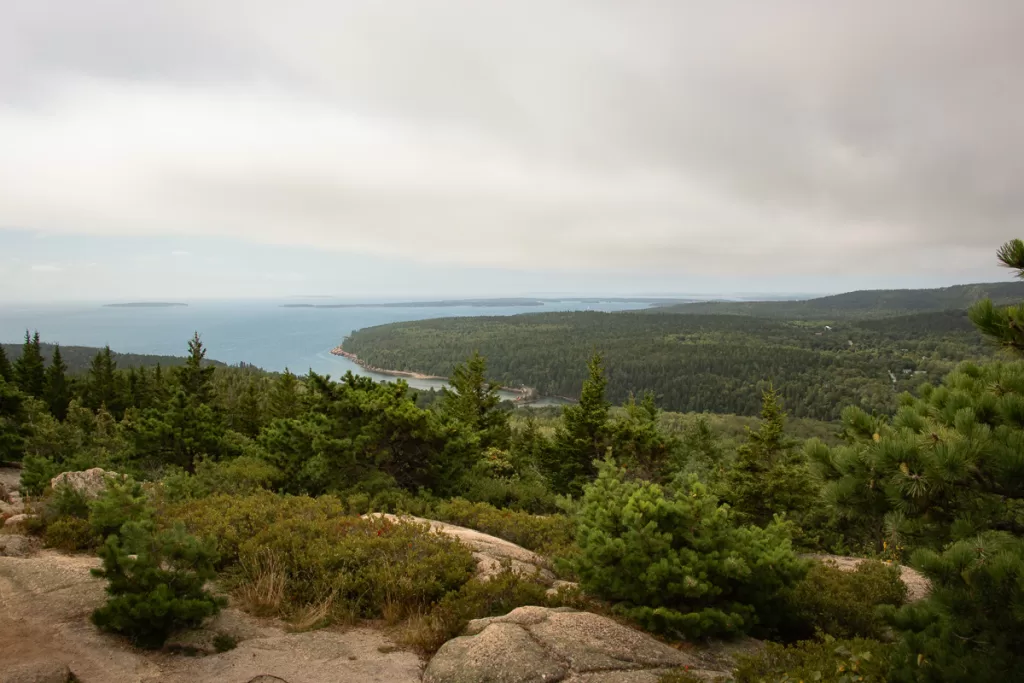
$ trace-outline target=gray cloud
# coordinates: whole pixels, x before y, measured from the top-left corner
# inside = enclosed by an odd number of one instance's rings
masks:
[[[104,234],[211,235],[412,257],[433,263],[631,272],[860,274],[989,272],[994,246],[1021,230],[1024,198],[1015,182],[1024,175],[1024,95],[1019,85],[1024,57],[1024,4],[1011,0],[912,3],[854,2],[538,2],[292,2],[247,1],[138,3],[118,0],[52,1],[7,7],[0,37],[0,227]]]

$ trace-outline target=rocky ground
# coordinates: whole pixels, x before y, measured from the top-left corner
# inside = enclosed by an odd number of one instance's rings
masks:
[[[22,535],[18,524],[7,524],[0,533],[0,683],[66,683],[72,673],[81,683],[326,683],[331,682],[422,683],[656,683],[662,672],[681,667],[706,680],[728,675],[735,653],[755,651],[761,644],[751,639],[682,649],[670,647],[645,634],[593,613],[525,606],[505,616],[473,621],[462,636],[447,642],[426,666],[416,655],[399,649],[382,630],[367,627],[351,628],[334,627],[306,633],[290,633],[282,622],[256,618],[229,606],[201,630],[179,635],[161,652],[138,651],[121,638],[100,633],[87,618],[104,601],[104,583],[89,573],[100,561],[89,555],[66,555],[40,548],[39,540]],[[480,578],[486,579],[506,563],[557,588],[559,584],[543,558],[515,544],[473,530],[422,519],[439,531],[455,536],[473,550]],[[16,492],[19,471],[0,468],[0,517],[22,514],[22,504]],[[927,593],[927,581],[912,570],[903,569],[913,600]],[[219,654],[213,644],[217,635],[228,635],[238,643],[235,648]],[[843,568],[852,569],[858,560],[827,556]],[[82,481],[103,480],[102,476],[83,473]]]

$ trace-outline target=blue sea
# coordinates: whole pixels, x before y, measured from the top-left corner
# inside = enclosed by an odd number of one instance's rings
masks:
[[[361,328],[394,322],[455,316],[510,315],[548,311],[585,310],[614,311],[644,308],[648,304],[619,302],[596,303],[565,300],[537,306],[479,306],[320,308],[286,308],[281,305],[300,303],[294,300],[246,301],[187,301],[187,306],[153,308],[133,307],[107,307],[100,304],[0,305],[0,343],[22,342],[26,329],[39,332],[44,342],[101,347],[107,345],[117,352],[183,356],[193,332],[199,332],[210,358],[230,364],[246,362],[274,372],[286,369],[301,375],[311,370],[337,378],[348,371],[381,379],[394,379],[368,372],[349,360],[328,353],[350,333]],[[407,380],[414,388],[437,388],[444,383],[434,380]]]

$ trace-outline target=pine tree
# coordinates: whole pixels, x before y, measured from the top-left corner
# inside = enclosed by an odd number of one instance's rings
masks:
[[[21,356],[12,364],[16,383],[22,391],[32,397],[41,399],[45,398],[46,382],[45,365],[41,350],[40,333],[36,332],[31,336],[27,330]]]
[[[8,382],[14,382],[14,370],[1,344],[0,347],[0,378]]]
[[[214,568],[218,557],[212,543],[188,535],[180,523],[171,529],[155,533],[149,524],[131,522],[124,525],[121,536],[111,535],[98,552],[104,563],[102,569],[93,569],[93,574],[108,581],[108,601],[93,613],[92,622],[102,629],[128,637],[134,644],[147,648],[160,648],[172,633],[180,629],[197,627],[206,618],[218,612],[224,601],[213,596],[205,589],[205,584],[217,576]]]
[[[609,445],[609,428],[608,421],[610,404],[605,397],[607,383],[601,356],[596,353],[588,363],[589,378],[584,382],[579,403],[563,409],[562,419],[563,423],[556,431],[553,444],[544,454],[542,466],[555,492],[578,494],[586,483],[593,479],[596,474],[596,461],[602,460]]]
[[[508,450],[511,432],[507,413],[500,408],[501,398],[499,394],[500,385],[486,380],[486,359],[475,351],[473,356],[464,363],[456,366],[449,380],[450,387],[443,387],[439,406],[442,415],[461,423],[473,432],[479,435],[481,449],[497,448],[503,450]]]
[[[983,334],[996,343],[1018,355],[1024,355],[1024,304],[1000,308],[996,308],[989,298],[974,305],[969,311],[970,319]],[[1015,276],[1024,279],[1024,241],[1017,238],[1004,244],[997,252],[997,257],[1001,265],[1016,271]]]
[[[71,398],[71,394],[66,375],[67,367],[62,358],[59,344],[54,346],[51,363],[46,373],[46,401],[52,415],[62,422],[65,418]]]
[[[206,352],[197,331],[188,343],[189,354],[183,367],[178,368],[176,375],[180,385],[189,399],[202,403],[210,403],[212,399],[212,392],[211,381],[215,368],[204,363]]]

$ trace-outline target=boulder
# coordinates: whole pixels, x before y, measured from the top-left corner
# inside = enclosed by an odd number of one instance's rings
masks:
[[[36,552],[40,547],[40,542],[37,538],[20,535],[10,534],[0,535],[0,556],[9,557],[26,557]]]
[[[36,515],[21,513],[8,518],[4,523],[4,530],[15,531],[24,527],[28,520],[35,517]]]
[[[67,683],[71,678],[71,671],[67,665],[58,661],[38,661],[25,664],[21,664],[3,668],[0,672],[0,683]]]
[[[284,679],[274,676],[268,675],[260,675],[251,679],[246,683],[288,683]]]
[[[90,499],[98,497],[106,487],[108,479],[122,476],[112,472],[108,472],[100,468],[93,468],[88,470],[62,473],[51,479],[51,487],[56,490],[59,486],[66,486]]]
[[[508,541],[479,531],[447,523],[410,516],[399,517],[392,514],[372,513],[366,516],[381,516],[393,521],[410,521],[418,523],[428,523],[433,530],[456,538],[469,548],[477,562],[477,578],[486,581],[498,574],[506,565],[519,574],[536,578],[547,586],[552,586],[556,581],[556,577],[547,567],[547,560],[540,555]]]
[[[908,603],[916,602],[928,596],[931,591],[931,581],[920,572],[910,567],[898,565],[901,579],[908,589],[907,598]],[[863,558],[823,554],[805,554],[803,557],[834,566],[842,571],[852,572],[867,559]]]
[[[648,635],[596,614],[564,608],[521,607],[502,617],[473,620],[467,627],[464,635],[445,643],[429,663],[424,674],[423,683],[529,683],[543,681],[572,681],[654,683],[664,674],[675,669],[690,667],[691,672],[704,677],[725,676],[725,671],[708,671],[700,660],[660,642]]]

